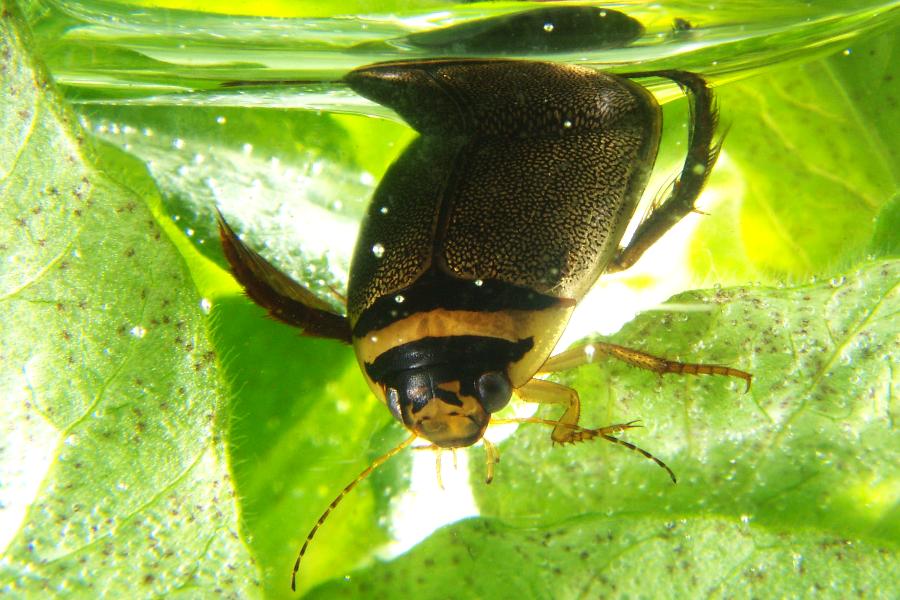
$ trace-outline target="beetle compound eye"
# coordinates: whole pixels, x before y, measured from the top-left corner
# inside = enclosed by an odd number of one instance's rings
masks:
[[[411,403],[411,409],[414,413],[419,411],[425,406],[432,396],[431,391],[431,380],[427,375],[421,374],[415,374],[407,380],[405,392],[407,401]]]
[[[498,411],[505,407],[508,403],[510,399],[512,391],[510,382],[505,374],[501,372],[489,372],[480,376],[477,381],[477,387],[480,401],[485,410],[491,413]]]
[[[387,404],[390,411],[394,418],[401,422],[402,422],[402,417],[400,405],[400,396],[398,390],[395,388],[389,388],[387,396]]]

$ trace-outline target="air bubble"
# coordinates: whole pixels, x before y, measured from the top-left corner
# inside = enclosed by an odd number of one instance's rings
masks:
[[[564,120],[566,121],[563,121],[563,127],[567,129],[571,128],[573,124],[572,125],[572,121],[568,120]]]
[[[137,338],[143,338],[146,334],[146,329],[139,325],[134,327],[130,331],[131,335]]]
[[[253,145],[249,143],[246,143],[242,145],[242,151],[244,155],[249,155],[252,153],[253,149]]]
[[[405,297],[403,295],[397,294],[394,299],[396,303],[402,303],[405,301]]]
[[[483,286],[484,282],[483,280],[479,279],[478,279],[473,282],[475,286],[479,287]]]
[[[185,141],[183,139],[179,138],[175,138],[172,143],[173,148],[178,149],[183,149],[185,145]]]
[[[545,23],[543,27],[544,31],[549,33],[553,31],[554,30],[554,26],[553,24],[548,22],[549,23]]]
[[[226,117],[222,116],[218,116],[216,119],[216,123],[220,124],[225,124],[227,120]]]
[[[389,208],[385,206],[384,206],[380,208],[379,211],[382,215],[384,215],[388,214],[389,210]]]
[[[200,307],[202,311],[206,314],[209,314],[212,305],[210,300],[206,298],[202,298],[200,302]]]
[[[376,258],[380,258],[385,254],[385,247],[381,243],[377,243],[372,246],[371,250],[373,254]]]
[[[584,353],[587,358],[588,363],[593,362],[596,351],[596,347],[591,344],[584,346]]]

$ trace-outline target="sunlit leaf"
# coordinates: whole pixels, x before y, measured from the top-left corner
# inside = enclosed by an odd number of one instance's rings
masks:
[[[7,10],[0,19],[0,201],[0,391],[0,474],[1,544],[6,548],[0,566],[0,590],[15,597],[58,595],[92,597],[169,596],[179,592],[252,598],[260,576],[238,532],[237,508],[225,450],[228,412],[200,300],[183,260],[153,215],[159,200],[139,194],[114,172],[107,172],[109,148],[90,149],[41,68],[27,57],[28,38],[16,16]]]
[[[349,582],[336,582],[318,589],[311,597],[445,598],[502,597],[531,598],[748,596],[800,597],[817,590],[888,598],[900,591],[894,568],[900,554],[900,445],[896,440],[898,335],[897,316],[900,311],[900,261],[868,264],[833,281],[793,288],[738,288],[685,293],[670,300],[672,308],[642,315],[612,339],[617,343],[684,360],[718,361],[754,372],[753,390],[743,395],[743,382],[716,377],[659,376],[617,363],[586,366],[562,380],[581,391],[584,423],[596,426],[642,418],[645,427],[622,436],[664,459],[680,477],[674,487],[662,469],[635,453],[604,442],[552,448],[547,429],[524,425],[501,447],[502,457],[494,483],[485,487],[480,467],[471,476],[483,516],[444,528],[405,556],[355,573]],[[541,412],[551,418],[558,409]]]

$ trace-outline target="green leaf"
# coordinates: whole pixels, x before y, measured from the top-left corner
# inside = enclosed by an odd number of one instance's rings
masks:
[[[175,0],[135,11],[119,3],[29,3],[40,41],[23,45],[49,62],[72,102],[118,102],[77,107],[93,133],[143,160],[164,197],[162,209],[142,165],[104,147],[91,151],[71,140],[77,128],[58,125],[59,137],[71,145],[96,202],[87,228],[73,217],[48,224],[45,245],[70,239],[82,249],[79,278],[70,282],[51,268],[34,285],[44,299],[88,288],[97,304],[60,315],[18,294],[0,304],[4,400],[1,471],[2,514],[33,508],[11,520],[20,530],[0,566],[0,590],[30,597],[49,589],[90,598],[106,585],[111,595],[251,595],[258,579],[266,597],[287,597],[290,568],[303,537],[337,492],[402,433],[362,383],[351,351],[266,321],[225,275],[209,211],[217,203],[255,246],[323,293],[341,277],[341,256],[353,235],[332,233],[334,221],[350,229],[381,173],[411,134],[396,122],[327,113],[330,109],[385,115],[328,86],[282,90],[271,95],[214,89],[224,79],[280,76],[329,80],[366,60],[403,58],[403,52],[351,55],[351,45],[519,8],[514,2],[433,11],[400,1],[396,12],[327,20],[246,19],[156,8],[162,6],[211,10],[200,3]],[[675,489],[651,462],[610,444],[549,450],[547,431],[523,428],[506,444],[494,485],[483,487],[481,467],[472,474],[484,516],[440,531],[403,558],[353,574],[350,585],[336,579],[370,558],[384,538],[391,497],[405,486],[408,452],[360,485],[322,529],[303,564],[301,589],[335,578],[313,595],[465,597],[645,596],[672,589],[671,595],[741,595],[745,578],[763,595],[798,577],[809,586],[782,590],[784,596],[803,595],[818,584],[867,595],[897,560],[896,446],[879,417],[865,430],[853,411],[861,401],[896,417],[893,375],[876,375],[880,389],[837,387],[848,396],[814,393],[771,452],[759,454],[751,444],[776,427],[760,417],[771,413],[807,375],[802,359],[821,350],[813,344],[797,355],[717,335],[769,331],[784,347],[783,333],[766,322],[770,290],[754,287],[742,301],[757,311],[746,327],[711,318],[693,338],[688,330],[661,338],[659,327],[685,328],[699,317],[644,318],[622,340],[673,357],[724,362],[755,371],[757,385],[748,397],[727,380],[657,378],[619,366],[600,372],[586,367],[571,380],[585,393],[585,421],[593,425],[642,416],[647,428],[628,437],[668,461],[681,478]],[[600,66],[636,61],[701,70],[719,82],[763,65],[815,57],[840,40],[853,40],[853,55],[829,62],[835,84],[803,74],[800,89],[829,105],[829,112],[789,110],[797,98],[757,79],[747,96],[722,94],[723,121],[733,126],[717,174],[729,186],[757,180],[776,187],[781,176],[809,166],[799,152],[823,161],[823,141],[857,145],[862,131],[878,133],[895,161],[893,97],[886,85],[895,42],[886,34],[870,59],[852,36],[890,18],[889,3],[870,1],[848,13],[843,0],[809,6],[749,5],[711,12],[637,9],[654,41],[616,54],[559,57]],[[698,237],[697,268],[721,281],[774,280],[844,264],[865,250],[886,257],[897,244],[896,212],[881,204],[894,193],[843,147],[859,188],[871,192],[878,223],[830,212],[805,238],[810,255],[785,264],[783,247],[760,252],[755,228],[739,237],[743,217],[752,225],[773,209],[768,197],[726,193]],[[175,516],[148,500],[126,525],[89,534],[113,543],[109,559],[101,542],[47,565],[25,546],[25,531],[45,531],[39,550],[72,546],[94,508],[84,496],[116,509],[162,487],[177,463],[207,443],[212,454],[184,468]],[[90,476],[74,477],[60,426],[22,412],[36,389],[56,407],[76,406],[80,390],[103,413],[83,412],[79,427],[106,425],[115,444],[99,442],[82,457]],[[14,189],[4,179],[1,215],[43,220],[28,213],[44,186],[52,187],[69,154],[41,145],[31,148],[34,175]],[[0,160],[13,164],[31,128],[12,103],[2,105]],[[786,167],[757,122],[771,109],[804,144]],[[352,5],[279,2],[243,6],[250,14],[293,15],[352,13]],[[776,222],[794,226],[818,219],[819,206],[792,189],[776,205]],[[62,361],[63,332],[71,334],[82,356],[103,356],[103,349],[133,358],[111,373],[102,360],[82,361],[77,370]],[[18,223],[2,228],[8,248],[27,249],[34,265],[50,264]],[[819,338],[823,308],[788,288],[791,319],[806,315]],[[20,366],[33,347],[56,360],[49,385]],[[858,110],[850,135],[808,135],[835,120],[832,108]],[[310,238],[289,225],[304,220],[331,244],[310,270]],[[191,366],[214,348],[231,391],[226,408],[218,375]],[[196,344],[189,352],[163,322],[164,309],[184,322]],[[153,375],[153,386],[126,385],[136,364]],[[896,321],[877,317],[872,338],[892,335]],[[210,334],[198,310],[198,292],[212,302]],[[683,121],[667,107],[666,124],[678,145]],[[161,242],[139,229],[145,216],[161,225]],[[2,262],[0,281],[18,276],[19,262]],[[121,324],[143,326],[143,339],[118,334]],[[693,31],[670,32],[675,16],[692,21]],[[232,467],[239,511],[232,500],[223,451]],[[767,497],[781,475],[798,486]],[[847,229],[848,246],[836,247],[837,227]],[[212,8],[226,13],[242,11],[233,1]],[[54,109],[49,125],[68,116],[57,102]],[[856,463],[847,457],[849,442],[859,442]],[[812,416],[823,421],[821,437],[810,430]],[[146,287],[146,306],[128,302]],[[145,557],[158,551],[148,580]],[[130,489],[106,492],[125,477]],[[131,247],[142,260],[138,269],[126,252]],[[841,407],[854,418],[842,430]],[[312,219],[296,207],[320,209]],[[183,386],[192,404],[176,399]],[[182,94],[185,85],[208,91]],[[41,510],[51,498],[57,512]],[[800,123],[805,113],[820,125]],[[896,591],[886,579],[878,590]]]
[[[0,568],[0,591],[13,597],[116,597],[192,595],[254,597],[260,576],[238,532],[238,515],[223,437],[230,418],[200,299],[183,259],[157,220],[159,200],[141,167],[108,147],[90,148],[44,72],[26,53],[31,43],[16,13],[7,6],[0,17],[0,216],[0,403],[0,510],[4,553]]]
[[[764,280],[775,281],[833,272],[846,268],[865,254],[873,234],[876,214],[897,191],[900,168],[896,141],[900,135],[894,106],[900,91],[900,81],[893,75],[898,53],[895,27],[889,33],[848,45],[848,50],[831,58],[773,72],[722,88],[719,95],[725,122],[731,125],[725,139],[723,162],[733,160],[742,177],[723,190],[728,201],[712,210],[712,215],[703,220],[692,247],[692,267],[700,274],[713,274],[718,281]]]
[[[582,393],[582,423],[593,427],[642,417],[645,427],[622,436],[666,461],[680,477],[676,487],[655,464],[618,446],[598,442],[552,448],[547,429],[525,424],[501,447],[502,458],[493,484],[485,487],[481,465],[473,469],[472,482],[483,516],[446,527],[406,555],[355,573],[351,580],[319,587],[311,597],[445,598],[517,597],[523,598],[758,596],[799,598],[815,591],[889,598],[900,593],[895,573],[900,550],[900,444],[897,440],[897,376],[900,261],[868,264],[834,281],[791,288],[737,288],[683,293],[660,311],[642,314],[611,341],[681,360],[720,362],[755,373],[751,393],[742,394],[743,382],[720,377],[657,376],[613,361],[583,367],[562,380]],[[551,419],[559,410],[548,408],[538,413]]]
[[[282,597],[288,592],[292,564],[308,530],[336,494],[381,452],[384,439],[394,442],[400,428],[382,431],[392,419],[382,405],[369,394],[350,349],[327,340],[302,339],[295,331],[265,319],[263,311],[241,298],[225,298],[216,301],[212,315],[217,325],[213,336],[217,347],[230,349],[224,362],[226,375],[235,391],[232,401],[233,418],[229,434],[236,486],[241,492],[243,525],[254,555],[267,577],[263,581],[268,597]],[[384,541],[385,535],[376,523],[385,510],[365,485],[349,496],[341,509],[341,516],[324,528],[304,564],[301,590],[340,573],[349,564],[364,559],[377,539]],[[392,471],[391,480],[396,481],[400,472]]]
[[[878,256],[900,256],[900,210],[900,193],[897,193],[883,208],[875,220],[875,229],[870,247],[870,251]]]

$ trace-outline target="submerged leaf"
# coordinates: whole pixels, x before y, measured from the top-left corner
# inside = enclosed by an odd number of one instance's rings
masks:
[[[0,514],[3,518],[0,592],[19,597],[55,595],[87,597],[171,596],[178,592],[246,598],[255,596],[259,575],[238,534],[237,509],[225,454],[224,435],[229,418],[200,300],[183,261],[147,205],[159,199],[140,196],[131,185],[140,173],[118,178],[112,150],[91,150],[41,69],[27,57],[28,39],[17,16],[5,8],[0,20],[0,241],[0,432]]]
[[[897,55],[895,28],[892,32],[855,45],[844,53],[795,68],[786,68],[722,88],[719,96],[725,122],[730,124],[723,151],[735,163],[742,182],[727,189],[727,201],[702,220],[692,247],[691,266],[699,273],[714,274],[717,281],[776,280],[806,277],[842,269],[864,256],[875,228],[875,216],[898,190],[897,120],[893,109],[900,85],[893,73]],[[856,59],[864,56],[864,68]]]
[[[716,362],[747,369],[755,374],[752,391],[742,395],[743,382],[719,377],[659,376],[612,361],[582,368],[562,380],[582,393],[582,423],[593,427],[642,417],[645,428],[622,435],[666,461],[680,477],[676,487],[655,464],[636,454],[604,442],[552,448],[546,429],[523,425],[501,448],[502,458],[493,485],[484,487],[480,463],[473,470],[473,485],[483,516],[443,529],[407,555],[353,575],[351,582],[320,587],[312,597],[401,597],[444,598],[451,588],[453,597],[581,598],[607,595],[681,597],[751,595],[802,596],[816,589],[894,596],[900,589],[893,573],[900,547],[900,449],[896,439],[898,336],[900,262],[871,263],[830,282],[793,288],[740,288],[685,293],[670,300],[670,309],[643,314],[613,338],[614,342],[682,360]],[[538,413],[551,418],[559,412],[550,406]]]

